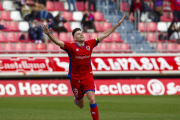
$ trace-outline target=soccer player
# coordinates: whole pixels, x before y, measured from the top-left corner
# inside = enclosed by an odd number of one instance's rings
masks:
[[[75,43],[68,43],[61,41],[50,33],[50,30],[47,25],[44,25],[42,28],[45,34],[47,34],[50,39],[62,49],[66,51],[68,53],[70,61],[68,77],[70,77],[70,80],[73,93],[75,97],[74,99],[75,103],[78,107],[83,108],[85,103],[84,96],[84,94],[86,94],[89,101],[91,114],[93,119],[94,120],[99,120],[99,116],[98,109],[95,99],[95,87],[94,83],[92,70],[91,65],[91,54],[94,47],[105,38],[109,36],[118,26],[120,26],[123,21],[125,17],[124,15],[123,17],[116,25],[109,29],[105,31],[100,35],[96,38],[92,40],[86,41],[80,28],[75,28],[72,33]]]

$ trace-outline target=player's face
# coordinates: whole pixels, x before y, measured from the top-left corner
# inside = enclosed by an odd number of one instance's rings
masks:
[[[82,31],[77,31],[74,36],[74,40],[81,42],[83,42],[85,39]]]

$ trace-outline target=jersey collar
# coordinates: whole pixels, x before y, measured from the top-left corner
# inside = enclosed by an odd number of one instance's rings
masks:
[[[84,42],[84,46],[80,46],[76,43],[75,43],[77,46],[82,48],[85,47],[85,43]]]

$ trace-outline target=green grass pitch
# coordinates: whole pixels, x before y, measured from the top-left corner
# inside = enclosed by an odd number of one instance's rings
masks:
[[[96,101],[99,108],[99,112],[100,120],[180,120],[180,96],[96,96]],[[18,97],[0,98],[0,120],[92,120],[90,113],[88,102],[85,96],[86,100],[85,107],[82,109],[78,108],[73,102],[73,96],[69,97]]]

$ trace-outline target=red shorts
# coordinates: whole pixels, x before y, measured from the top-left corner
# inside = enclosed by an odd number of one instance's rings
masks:
[[[93,76],[88,78],[80,80],[75,80],[71,79],[71,85],[73,93],[76,99],[79,100],[84,97],[84,94],[88,91],[94,91],[95,93],[95,88]]]

